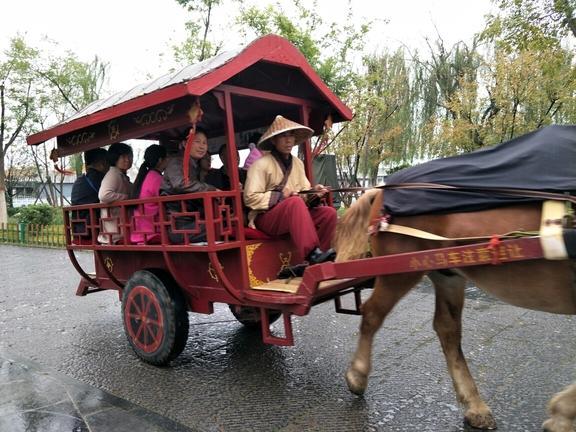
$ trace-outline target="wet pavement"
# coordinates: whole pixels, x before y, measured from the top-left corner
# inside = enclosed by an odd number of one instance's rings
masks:
[[[90,420],[108,418],[116,430],[145,431],[167,430],[220,431],[435,431],[464,431],[462,412],[457,403],[438,342],[431,325],[435,299],[428,284],[423,284],[397,306],[375,339],[374,367],[366,394],[360,398],[348,393],[343,377],[357,340],[359,317],[336,314],[331,302],[314,307],[308,316],[294,318],[295,347],[279,347],[263,345],[258,334],[246,330],[232,317],[226,305],[216,305],[214,315],[190,314],[190,336],[184,352],[167,368],[157,368],[140,362],[131,351],[123,333],[118,297],[112,291],[81,297],[74,296],[78,278],[64,251],[0,246],[0,431],[40,430],[82,431],[85,424],[95,431]],[[483,397],[493,409],[501,432],[538,431],[545,416],[545,405],[550,396],[573,380],[576,345],[574,338],[574,318],[524,310],[500,303],[469,287],[464,315],[464,350]],[[51,423],[62,413],[67,422],[61,429]],[[79,260],[89,266],[92,257],[82,253]],[[35,396],[38,402],[26,405],[27,395]],[[46,417],[44,404],[52,404]],[[11,418],[23,422],[14,427]],[[28,409],[39,414],[24,414]],[[23,385],[14,384],[21,377]]]
[[[132,431],[169,432],[173,431],[187,432],[192,430],[172,421],[124,400],[56,372],[24,359],[0,353],[0,431],[85,432],[125,432]]]

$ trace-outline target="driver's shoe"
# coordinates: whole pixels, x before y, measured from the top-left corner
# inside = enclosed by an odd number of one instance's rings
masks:
[[[297,277],[302,277],[305,270],[308,266],[308,264],[303,263],[298,265],[287,266],[280,270],[277,276],[277,279],[287,279]]]
[[[323,252],[320,248],[317,247],[307,256],[306,261],[308,261],[310,265],[318,264],[330,261],[334,261],[336,257],[336,251],[332,248],[328,249],[328,250]]]

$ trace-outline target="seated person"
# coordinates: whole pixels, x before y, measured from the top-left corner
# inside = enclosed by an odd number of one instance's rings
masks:
[[[230,172],[228,162],[227,146],[224,143],[219,150],[219,157],[222,163],[221,169],[210,169],[206,178],[206,182],[213,185],[219,189],[224,190],[231,190]],[[246,180],[247,171],[242,169],[237,168],[240,160],[238,151],[235,152],[234,168],[238,170],[240,183],[243,186]]]
[[[293,146],[301,143],[312,136],[313,130],[278,115],[272,124],[259,141],[259,149],[264,150],[272,150],[253,163],[248,172],[244,193],[245,204],[251,209],[249,216],[249,226],[257,228],[267,234],[275,236],[289,233],[301,257],[311,265],[335,259],[335,252],[330,247],[337,220],[336,210],[328,206],[308,207],[307,201],[316,200],[327,192],[326,188],[318,183],[314,188],[319,193],[302,197],[297,192],[310,189],[311,185],[305,174],[303,162],[291,154]]]
[[[144,160],[140,167],[139,171],[135,180],[131,198],[146,198],[159,196],[160,187],[163,179],[162,174],[168,162],[166,148],[155,144],[146,148],[144,155]],[[131,243],[143,244],[151,240],[155,232],[153,221],[157,219],[159,211],[158,203],[152,202],[138,205],[133,214],[134,218],[134,232],[131,233]]]
[[[191,146],[190,157],[188,161],[189,167],[189,182],[186,183],[184,177],[183,162],[185,146],[185,140],[180,143],[178,154],[168,158],[168,162],[164,174],[160,190],[160,195],[174,195],[217,190],[214,186],[201,181],[199,177],[199,161],[207,154],[208,146],[206,131],[197,127]],[[175,224],[177,229],[183,229],[196,230],[196,223],[193,216],[182,216],[177,218]],[[166,202],[166,207],[168,214],[182,212],[183,210],[180,201]],[[187,201],[185,210],[190,212],[197,211],[203,214],[203,210],[200,206],[201,200]],[[184,240],[183,234],[169,231],[169,237],[172,243],[183,244]],[[194,235],[188,235],[188,242],[194,242],[205,241],[205,231]]]
[[[102,180],[109,168],[109,164],[107,158],[107,151],[102,148],[89,150],[84,153],[84,161],[86,170],[85,174],[78,177],[75,181],[72,187],[71,198],[71,204],[75,205],[92,204],[99,203],[98,193]],[[90,210],[80,210],[72,214],[73,219],[83,219],[83,222],[78,222],[73,224],[73,232],[76,234],[83,234],[82,237],[86,239],[91,238],[91,233],[87,226],[90,222]],[[99,212],[96,212],[97,216],[99,216]]]
[[[110,164],[110,168],[102,181],[98,196],[101,203],[108,204],[112,203],[116,201],[128,199],[132,190],[132,184],[126,172],[131,168],[133,160],[133,155],[132,148],[128,145],[124,143],[113,143],[108,150],[108,160]],[[119,207],[113,207],[110,209],[104,208],[101,212],[101,218],[117,218],[109,221],[102,221],[102,230],[98,237],[98,242],[106,244],[113,244],[122,238],[118,225],[118,221],[121,212]]]

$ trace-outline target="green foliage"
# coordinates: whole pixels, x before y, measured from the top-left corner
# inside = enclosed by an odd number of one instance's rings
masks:
[[[353,15],[351,7],[347,11],[347,25],[339,26],[334,22],[326,25],[322,19],[321,15],[315,12],[318,8],[316,2],[305,5],[299,0],[293,0],[293,6],[288,14],[278,5],[261,8],[256,6],[243,9],[237,21],[245,36],[261,36],[271,33],[277,34],[287,39],[297,47],[331,90],[340,97],[345,97],[352,87],[358,76],[354,69],[354,54],[361,51],[364,45],[365,38],[371,27],[371,23],[365,22],[359,25],[353,25]]]
[[[21,35],[11,39],[9,48],[0,55],[0,140],[0,158],[4,163],[0,165],[0,191],[4,191],[7,179],[10,184],[27,182],[32,177],[45,183],[48,200],[52,205],[62,202],[54,185],[60,180],[50,169],[52,165],[48,158],[49,151],[44,144],[34,148],[25,145],[24,136],[46,128],[46,126],[60,122],[99,97],[108,66],[96,57],[89,63],[81,62],[74,53],[52,54],[60,51],[58,45],[46,39],[39,48],[30,46]],[[28,167],[33,167],[34,173],[30,176]],[[0,215],[0,220],[4,220],[4,215]]]
[[[36,205],[30,205],[20,208],[18,214],[18,221],[22,223],[38,225],[47,225],[51,224],[54,218],[55,210],[52,206],[45,204],[38,204]]]
[[[9,217],[13,217],[15,215],[19,212],[19,208],[9,207],[7,210],[8,215]]]
[[[488,16],[486,29],[481,34],[482,39],[496,42],[499,48],[509,51],[533,49],[550,49],[559,48],[562,40],[568,36],[576,37],[576,18],[575,11],[576,5],[573,0],[493,0],[500,10],[499,14]]]
[[[174,47],[174,54],[177,61],[186,64],[192,64],[203,61],[217,54],[223,45],[222,40],[213,40],[213,16],[216,10],[225,0],[175,0],[191,14],[192,19],[185,24],[188,34],[187,38],[182,45]]]

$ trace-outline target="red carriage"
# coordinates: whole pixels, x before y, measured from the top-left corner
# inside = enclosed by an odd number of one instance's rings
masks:
[[[230,190],[117,202],[112,205],[87,205],[64,208],[67,249],[71,262],[82,277],[76,293],[81,296],[104,290],[116,290],[121,297],[125,328],[130,342],[139,356],[150,363],[164,364],[180,353],[188,336],[187,311],[212,314],[214,302],[227,303],[238,320],[247,325],[262,325],[264,342],[282,345],[293,345],[290,315],[305,315],[314,304],[340,296],[352,289],[352,281],[340,281],[314,286],[300,285],[301,277],[290,281],[275,281],[276,275],[282,267],[296,263],[289,238],[271,238],[258,231],[245,228],[241,190],[236,186]],[[298,50],[282,38],[272,35],[258,39],[240,51],[223,53],[211,59],[92,104],[64,122],[28,138],[28,144],[35,145],[55,137],[57,141],[57,155],[61,157],[129,139],[137,139],[170,142],[181,138],[190,125],[190,110],[201,108],[203,112],[201,124],[208,132],[211,154],[226,142],[229,160],[239,147],[245,148],[247,138],[255,131],[261,131],[279,114],[309,126],[318,134],[323,132],[324,122],[329,118],[335,122],[351,120],[351,112],[325,85]],[[159,202],[159,218],[150,222],[152,232],[141,232],[145,244],[131,244],[129,235],[135,232],[135,218],[134,211],[150,201]],[[165,205],[176,202],[182,206],[179,215],[195,218],[197,225],[205,230],[206,242],[189,243],[186,234],[196,233],[174,227],[174,215],[167,214]],[[104,222],[116,224],[121,239],[113,244],[101,244],[96,240]],[[93,250],[96,274],[88,274],[80,265],[75,255],[80,250]],[[269,322],[284,316],[284,336],[275,336],[270,333]],[[312,178],[311,146],[308,141],[302,147],[307,175]],[[97,218],[97,212],[103,208],[118,208],[119,217]],[[169,229],[184,235],[184,244],[171,244],[168,233]],[[203,211],[190,212],[185,202],[195,202]],[[238,171],[229,172],[232,185],[239,185]],[[78,217],[80,210],[89,211],[90,217]],[[85,228],[76,233],[72,226],[82,224]]]
[[[370,370],[372,336],[397,301],[426,274],[430,275],[437,293],[435,325],[461,402],[465,405],[467,421],[475,427],[491,429],[496,425],[489,408],[481,399],[466,364],[460,345],[464,277],[511,304],[558,313],[576,314],[574,267],[576,236],[568,203],[576,201],[573,196],[502,188],[482,191],[499,195],[529,195],[537,201],[551,200],[550,212],[541,210],[541,203],[513,204],[484,211],[400,217],[391,225],[382,220],[372,239],[373,258],[309,266],[302,277],[277,281],[276,276],[283,267],[296,263],[289,238],[272,238],[244,227],[241,190],[236,185],[232,190],[198,193],[64,208],[67,252],[81,279],[76,294],[81,296],[104,290],[116,290],[122,300],[123,320],[128,340],[140,358],[152,364],[166,364],[183,350],[188,336],[188,311],[211,314],[215,303],[227,303],[238,320],[247,325],[261,325],[264,342],[281,345],[293,345],[291,315],[306,315],[315,304],[334,299],[337,312],[359,313],[362,282],[376,277],[375,291],[364,305],[360,342],[346,378],[352,392],[364,392]],[[321,134],[327,119],[337,122],[351,120],[351,111],[329,90],[294,46],[278,36],[266,36],[236,52],[227,53],[90,105],[65,122],[27,138],[31,146],[57,137],[57,156],[65,156],[128,139],[181,140],[200,106],[203,111],[202,125],[209,131],[211,153],[226,142],[229,162],[253,131],[261,131],[279,114],[304,124]],[[369,221],[379,219],[383,194],[375,191],[366,194],[348,211],[337,239],[337,250],[348,257],[359,257],[366,248]],[[206,241],[171,244],[168,232],[177,230],[173,215],[165,210],[169,203],[180,205],[180,215],[191,217],[206,231]],[[548,430],[560,431],[576,417],[576,412],[562,412],[563,405],[576,406],[576,385],[554,398]],[[154,230],[142,233],[145,244],[131,244],[129,235],[135,232],[135,211],[150,201],[159,204],[159,218],[148,221]],[[95,241],[104,221],[115,223],[120,240],[113,244],[101,244]],[[79,265],[75,252],[82,250],[93,251],[96,274],[89,274]],[[313,181],[310,142],[300,148],[308,177]],[[340,297],[353,292],[356,301],[354,310],[341,307]],[[270,323],[283,316],[284,335],[272,335]],[[99,209],[116,207],[119,216],[97,219]],[[399,187],[454,189],[443,185],[419,185],[400,185]],[[240,184],[237,170],[230,171],[231,185]],[[204,211],[189,211],[186,202],[194,202]],[[84,225],[83,233],[73,229],[76,223]],[[79,218],[81,209],[89,212],[90,217]],[[522,237],[512,233],[520,228],[526,231]],[[197,234],[182,228],[181,234]],[[468,191],[483,189],[471,186]]]

